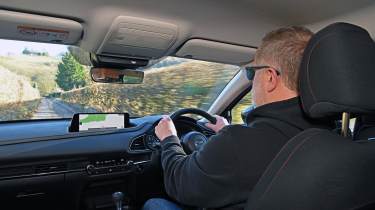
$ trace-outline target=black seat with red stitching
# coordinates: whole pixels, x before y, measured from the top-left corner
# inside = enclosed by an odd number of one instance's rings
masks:
[[[300,89],[302,105],[305,112],[309,117],[330,120],[338,120],[342,118],[343,124],[342,135],[330,130],[314,129],[306,130],[289,141],[271,163],[250,195],[246,209],[251,210],[292,210],[342,210],[375,209],[375,141],[354,141],[347,134],[349,116],[375,115],[375,99],[372,95],[375,91],[375,45],[367,31],[360,27],[345,23],[335,23],[323,29],[313,36],[304,53],[300,71]]]

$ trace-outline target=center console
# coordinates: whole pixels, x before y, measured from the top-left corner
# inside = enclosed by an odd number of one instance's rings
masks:
[[[132,172],[136,172],[141,173],[144,168],[146,164],[148,164],[150,160],[146,158],[142,159],[143,158],[133,159],[127,159],[124,157],[120,157],[118,158],[105,159],[95,160],[91,160],[89,164],[86,167],[86,171],[89,176],[93,177],[97,177],[114,174],[114,175],[118,174],[122,174]]]

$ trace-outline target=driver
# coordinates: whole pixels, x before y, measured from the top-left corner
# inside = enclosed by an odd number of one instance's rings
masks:
[[[247,67],[248,79],[253,79],[252,94],[253,102],[257,108],[248,114],[246,125],[229,125],[225,118],[216,115],[217,123],[205,125],[216,132],[200,150],[188,155],[183,150],[173,122],[168,116],[164,116],[154,130],[161,143],[161,161],[164,174],[165,189],[169,196],[180,204],[162,199],[151,199],[146,202],[143,209],[181,209],[185,206],[193,206],[209,208],[235,208],[242,209],[252,189],[268,165],[286,143],[290,139],[303,130],[314,127],[332,128],[332,126],[306,118],[301,107],[298,95],[298,72],[303,52],[313,33],[306,28],[293,26],[278,29],[269,33],[263,38],[262,43],[257,51],[251,67]]]

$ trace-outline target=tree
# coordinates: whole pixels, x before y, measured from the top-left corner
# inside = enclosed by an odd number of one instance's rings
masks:
[[[58,64],[58,69],[56,77],[56,80],[55,80],[59,87],[65,91],[85,86],[87,83],[87,79],[84,67],[76,61],[72,55],[72,54],[67,52],[63,55],[62,60],[63,61]]]
[[[28,48],[24,48],[24,51],[23,49],[22,54],[26,55],[30,55],[31,53],[31,52]]]
[[[41,56],[49,56],[48,52],[44,51],[46,52],[41,52],[35,51],[31,49],[31,50],[27,48],[24,48],[23,52],[22,50],[22,54],[26,55]]]

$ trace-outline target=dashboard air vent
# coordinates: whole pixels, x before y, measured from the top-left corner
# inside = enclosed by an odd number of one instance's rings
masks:
[[[0,177],[4,177],[19,176],[31,174],[35,173],[33,167],[29,166],[27,167],[20,167],[6,168],[0,169]]]
[[[143,135],[138,137],[137,137],[133,139],[130,146],[130,150],[133,151],[142,151],[147,150],[147,148],[145,142],[145,136]]]

